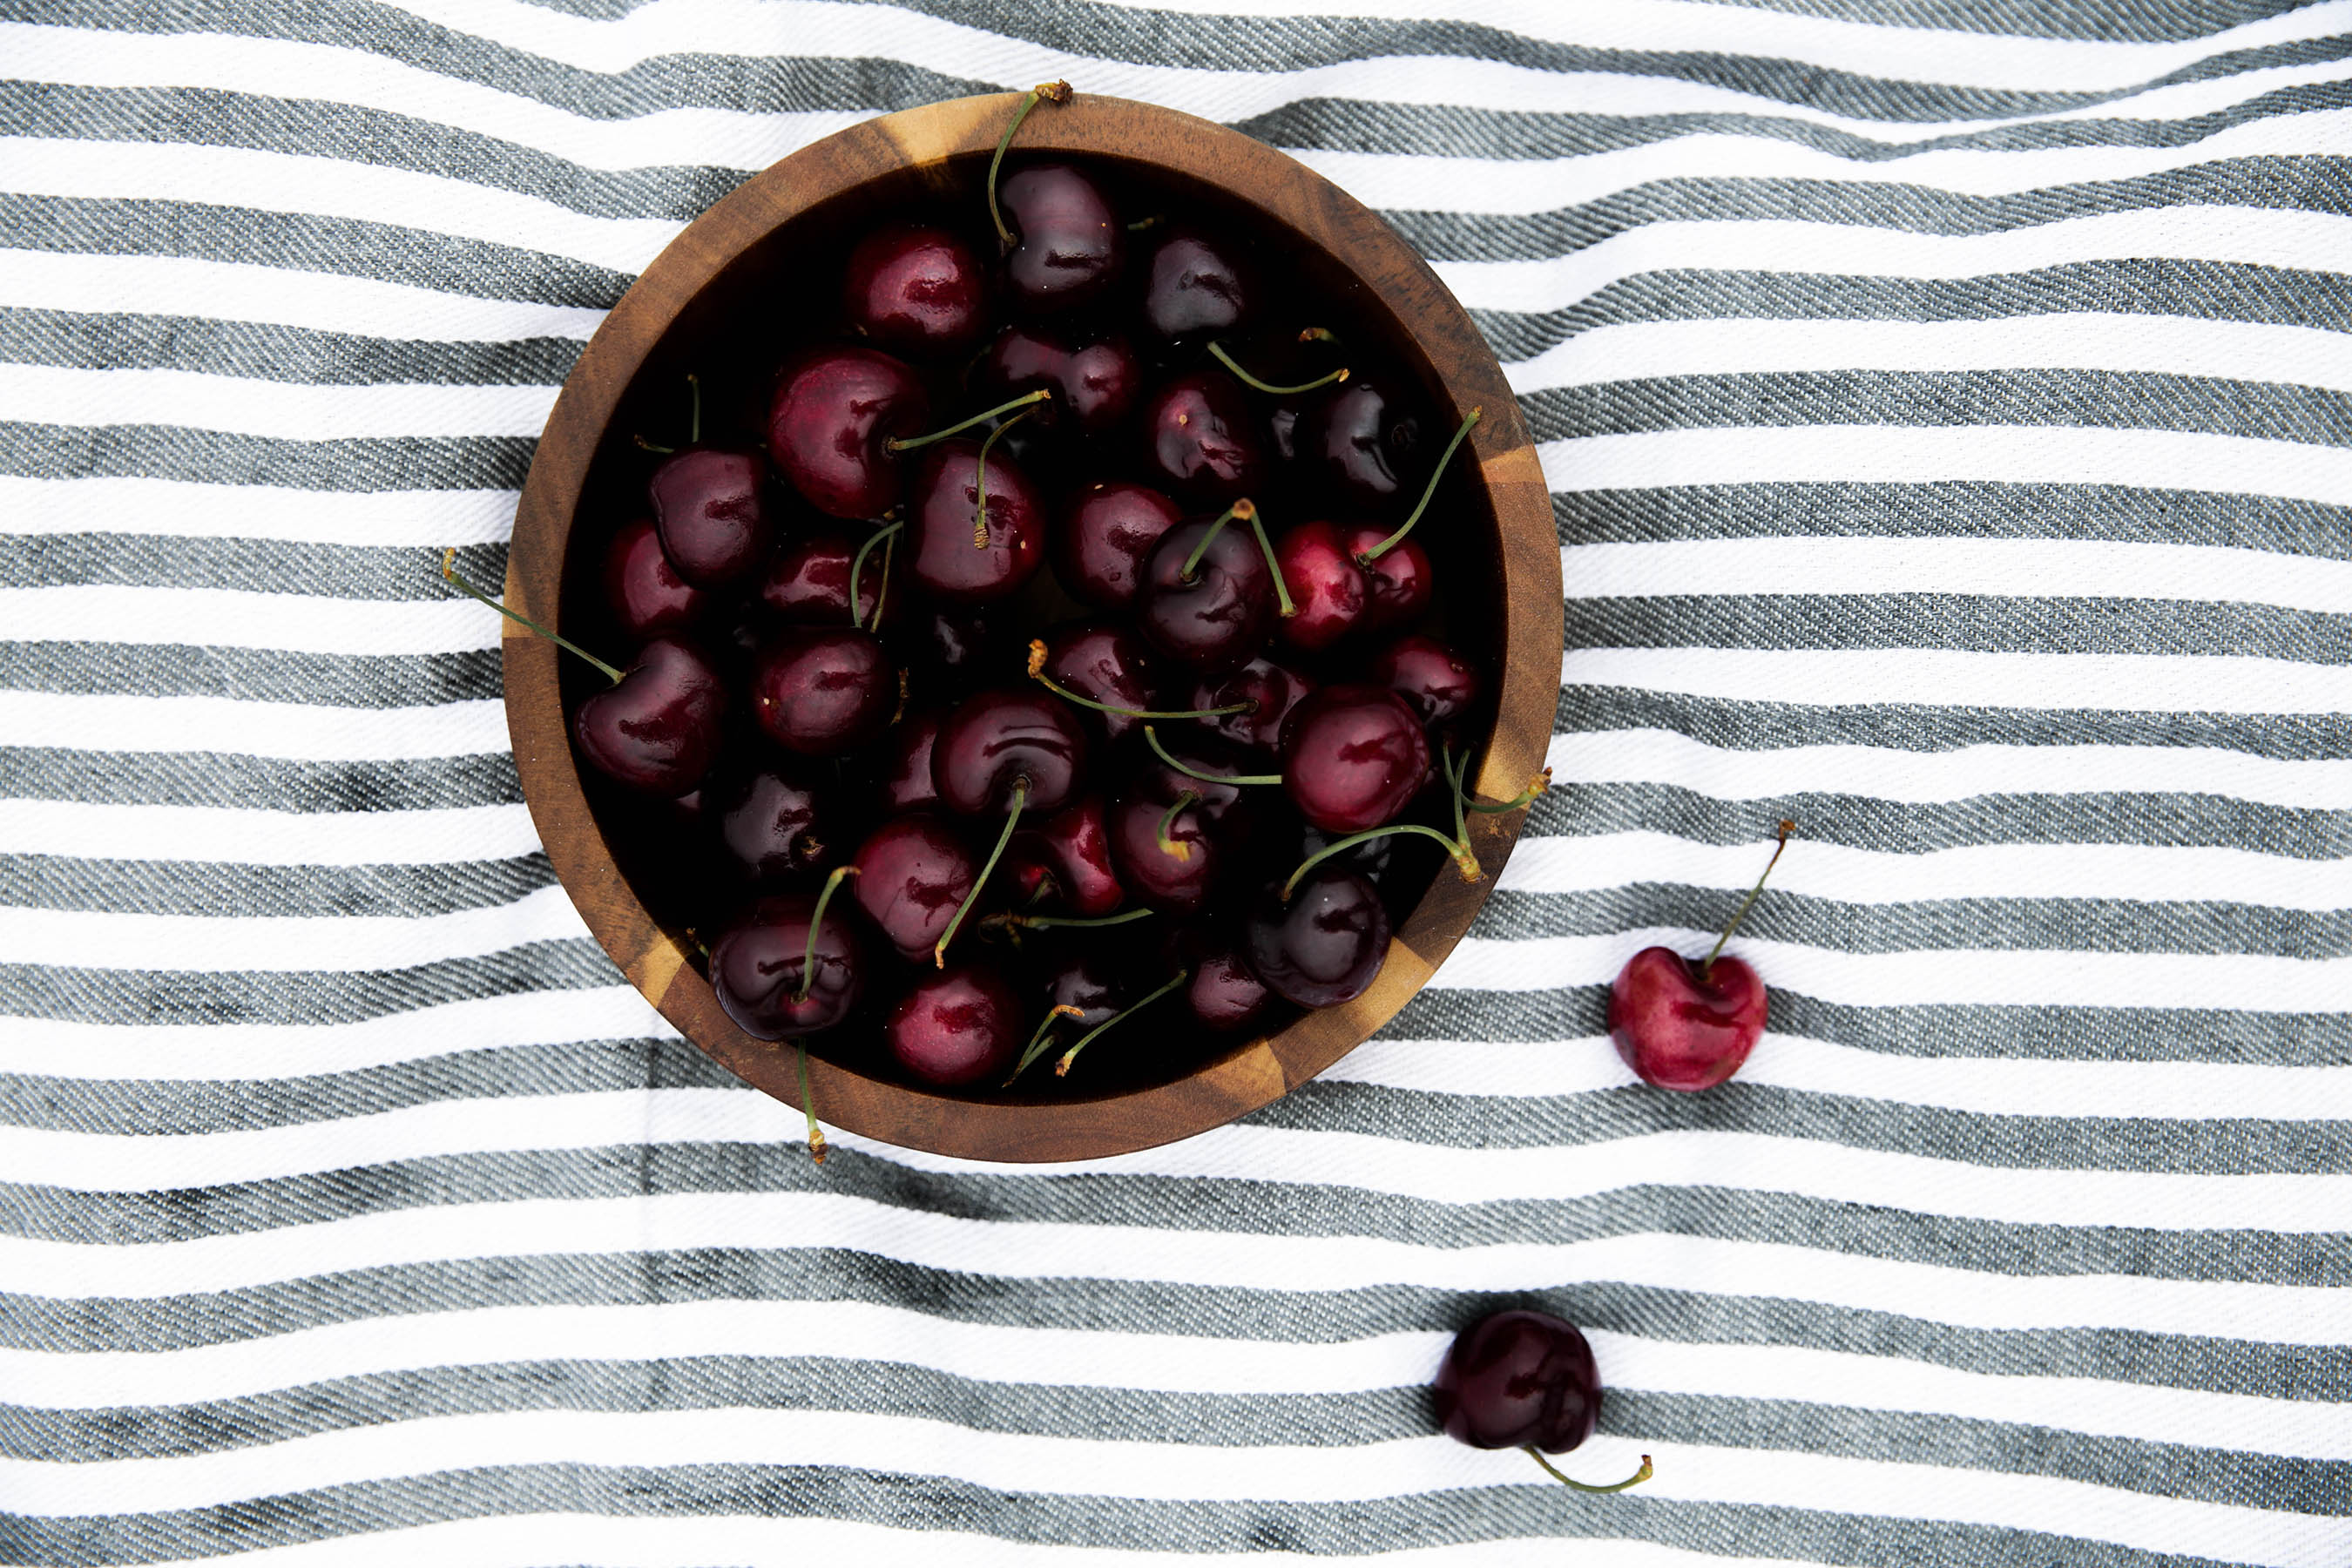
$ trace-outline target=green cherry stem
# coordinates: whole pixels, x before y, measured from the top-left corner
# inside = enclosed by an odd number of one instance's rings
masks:
[[[1024,809],[1031,785],[1028,777],[1023,776],[1015,780],[1006,821],[999,838],[968,893],[935,945],[935,968],[943,969],[945,952],[971,907],[975,903],[1005,848]]]
[[[1445,847],[1464,880],[1473,882],[1482,879],[1484,873],[1465,844],[1423,825],[1405,823],[1374,828],[1339,838],[1306,858],[1285,883],[1280,896],[1286,901],[1292,896],[1298,882],[1313,866],[1363,843],[1389,835],[1410,833],[1424,836]]]
[[[812,917],[804,952],[803,977],[794,1001],[805,1001],[810,993],[814,977],[816,946],[825,910],[843,878],[860,875],[859,867],[845,864],[834,869],[821,889]]]
[[[1578,1491],[1597,1494],[1622,1492],[1652,1478],[1654,1471],[1651,1457],[1644,1455],[1636,1472],[1622,1481],[1611,1485],[1595,1485],[1575,1481],[1548,1461],[1538,1448],[1530,1445],[1523,1449],[1553,1479]]]
[[[1442,742],[1441,760],[1448,780],[1452,797],[1456,841],[1466,844],[1468,838],[1465,807],[1466,803],[1464,784],[1469,761],[1466,753],[1457,761],[1451,752],[1451,743],[1449,740]]]
[[[1319,326],[1311,326],[1301,330],[1297,340],[1302,343],[1321,342],[1337,343],[1339,340],[1339,334],[1330,329]]]
[[[1712,965],[1731,935],[1759,895],[1766,881],[1786,847],[1789,837],[1795,830],[1796,825],[1793,820],[1783,819],[1778,826],[1778,846],[1763,871],[1698,969],[1698,979],[1704,984],[1707,980]]]
[[[917,437],[895,438],[885,443],[884,449],[892,454],[916,449],[956,435],[973,426],[1017,409],[1050,400],[1053,393],[1047,388],[1039,388],[940,429]]]
[[[807,1127],[807,1144],[813,1163],[821,1166],[826,1158],[826,1141],[814,1114],[807,1065],[807,1051],[804,1042],[798,1046],[797,1063],[799,1085]]]
[[[1549,789],[1552,775],[1549,767],[1531,778],[1526,788],[1507,802],[1491,803],[1465,799],[1467,810],[1487,815],[1507,814],[1528,805]],[[1464,772],[1466,775],[1467,761],[1465,757]]]
[[[1044,672],[1048,646],[1041,639],[1031,640],[1027,673],[1052,692],[1073,703],[1102,712],[1145,720],[1209,718],[1255,711],[1259,706],[1255,699],[1214,708],[1188,710],[1144,710],[1098,701],[1066,688]]]
[[[1148,745],[1165,763],[1179,773],[1196,779],[1228,784],[1255,784],[1277,785],[1283,783],[1283,775],[1223,775],[1202,772],[1181,762],[1170,753],[1157,736],[1155,727],[1148,723],[1142,728]]]
[[[975,480],[975,511],[972,545],[977,549],[985,549],[987,542],[986,508],[987,496],[986,488],[987,462],[990,451],[1004,433],[1022,419],[1035,412],[1034,407],[1024,408],[993,429],[982,442],[977,462]]]
[[[455,548],[445,550],[441,571],[442,577],[467,594],[541,637],[588,661],[617,684],[625,679],[624,671],[510,608],[479,590],[456,573],[454,568]]]
[[[854,557],[850,578],[853,626],[861,626],[864,622],[858,605],[863,568],[868,554],[876,546],[901,531],[904,522],[895,522],[873,532],[861,545]],[[883,591],[887,589],[887,554],[882,584],[877,590],[874,614],[875,622],[878,625]]]
[[[1199,803],[1202,797],[1196,791],[1182,791],[1159,821],[1156,836],[1156,843],[1160,851],[1180,861],[1190,861],[1191,845],[1171,839],[1170,830],[1175,817],[1190,805]]]
[[[1251,500],[1244,499],[1236,501],[1214,521],[1186,560],[1180,576],[1187,584],[1193,582],[1198,564],[1211,544],[1227,523],[1236,518],[1247,521],[1255,517],[1256,509]]]
[[[1149,908],[1139,907],[1113,915],[1092,918],[1041,916],[1013,912],[986,917],[982,923],[984,927],[1047,929],[1054,928],[1089,928],[1117,926],[1149,918],[1158,912]]]
[[[1059,104],[1068,102],[1074,93],[1066,80],[1036,86],[1028,93],[998,142],[990,167],[987,183],[987,198],[992,220],[1002,245],[1009,248],[1014,244],[1014,237],[1003,217],[996,195],[999,172],[1004,154],[1020,125],[1041,98]]]
[[[654,454],[667,456],[675,454],[678,448],[656,443],[648,440],[641,435],[632,435],[632,443],[641,449]]]
[[[1346,381],[1350,374],[1348,368],[1343,366],[1310,382],[1288,386],[1272,384],[1256,376],[1238,363],[1220,343],[1212,341],[1207,346],[1207,352],[1246,385],[1263,393],[1276,395],[1288,395],[1307,393],[1328,384]]]
[[[1286,618],[1296,614],[1296,606],[1287,591],[1286,579],[1256,509],[1253,508],[1248,519],[1276,588],[1279,616]]]
[[[1066,1076],[1077,1055],[1093,1040],[1120,1022],[1185,983],[1191,977],[1188,970],[1180,968],[1172,978],[1155,990],[1083,1036],[1057,1060],[1055,1069],[1056,1076]]]
[[[1483,406],[1474,406],[1458,427],[1442,455],[1426,485],[1423,495],[1411,514],[1394,532],[1369,550],[1358,554],[1359,564],[1367,564],[1381,556],[1403,539],[1416,524],[1432,500],[1451,459],[1472,428],[1483,416]]]
[[[1084,1010],[1069,1005],[1055,1005],[1049,1009],[1033,1035],[1032,1038],[1002,1087],[1009,1087],[1050,1047],[1050,1036],[1055,1021],[1060,1017],[1083,1018]]]

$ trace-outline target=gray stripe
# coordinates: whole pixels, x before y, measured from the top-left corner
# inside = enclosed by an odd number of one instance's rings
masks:
[[[93,369],[165,369],[311,384],[560,385],[585,344],[561,337],[449,342],[377,338],[274,324],[181,316],[88,313],[0,307],[0,361]]]
[[[504,905],[557,881],[543,855],[536,852],[512,859],[432,865],[284,866],[205,862],[117,860],[21,854],[0,855],[0,905],[20,908],[228,918],[269,917],[423,917]]]
[[[129,476],[227,485],[265,485],[338,492],[396,489],[520,489],[536,439],[507,437],[402,437],[302,441],[167,426],[123,425],[90,427],[0,422],[0,472],[45,479]]]
[[[362,656],[165,644],[0,643],[0,688],[76,695],[199,696],[282,701],[293,698],[307,702],[358,709],[405,707],[499,698],[502,689],[499,650],[493,648],[446,654]]]
[[[0,587],[26,588],[90,584],[230,589],[374,601],[440,601],[458,595],[440,575],[442,550],[433,547],[381,547],[248,538],[97,533],[0,536]],[[462,575],[485,587],[504,581],[509,547],[502,542],[458,546],[455,569]]]
[[[2116,6],[2108,0],[1724,0],[1750,7],[1886,26],[1906,26],[2009,35],[2116,41],[2187,41],[2300,8],[2311,0],[2142,0],[2130,6]],[[597,0],[566,0],[562,8],[593,16]]]
[[[229,753],[105,752],[0,746],[0,773],[8,797],[121,805],[254,806],[293,812],[413,810],[518,803],[522,799],[510,752],[410,760],[330,762],[285,760]]]

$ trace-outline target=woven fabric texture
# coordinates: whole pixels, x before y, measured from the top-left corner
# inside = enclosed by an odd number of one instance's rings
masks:
[[[2341,1568],[2352,1542],[2352,4],[2145,0],[4,0],[0,52],[0,1561],[65,1568],[242,1557],[287,1567],[1213,1562],[1284,1552],[1430,1563]],[[1549,794],[1469,941],[1382,1036],[1260,1115],[1169,1148],[1076,1167],[981,1167],[844,1138],[814,1170],[791,1110],[741,1088],[675,1037],[591,942],[536,841],[507,747],[494,617],[433,580],[440,549],[495,581],[536,432],[600,315],[684,224],[757,168],[869,114],[1053,79],[1202,113],[1288,150],[1389,216],[1476,315],[1522,395],[1556,499],[1568,630]],[[1589,1328],[1609,1392],[1601,1432],[1567,1463],[1601,1480],[1656,1457],[1650,1485],[1597,1500],[1434,1434],[1424,1389],[1454,1330],[1501,1304],[1543,1305]],[[1735,945],[1775,987],[1770,1030],[1738,1081],[1694,1098],[1639,1087],[1602,1037],[1607,982],[1637,948],[1710,941],[1788,815],[1803,828]]]

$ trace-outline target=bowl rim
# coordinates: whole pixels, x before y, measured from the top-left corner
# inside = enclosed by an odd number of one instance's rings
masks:
[[[1287,225],[1376,291],[1442,384],[1446,426],[1482,406],[1468,446],[1495,517],[1505,605],[1496,710],[1475,783],[1487,799],[1510,798],[1543,766],[1557,706],[1563,633],[1560,562],[1549,489],[1510,386],[1475,325],[1427,263],[1383,219],[1309,168],[1266,144],[1204,119],[1137,100],[1081,93],[1028,114],[1014,142],[1020,152],[1102,155],[1146,163],[1204,184]],[[1517,838],[1526,810],[1471,819],[1471,847],[1486,876],[1474,884],[1443,873],[1393,931],[1390,953],[1372,986],[1350,1003],[1307,1014],[1275,1035],[1246,1039],[1174,1082],[1099,1094],[983,1100],[864,1075],[809,1054],[810,1089],[821,1121],[863,1137],[952,1157],[1018,1163],[1089,1159],[1149,1148],[1206,1131],[1273,1101],[1330,1066],[1404,1006],[1465,932]],[[567,543],[585,480],[622,398],[670,326],[739,256],[783,224],[870,179],[992,151],[1024,95],[1000,92],[944,101],[866,120],[801,149],[751,177],[690,223],[649,265],[604,319],[565,380],[535,450],[519,503],[505,587],[509,605],[557,629]],[[635,897],[606,846],[582,789],[560,696],[557,649],[507,620],[501,645],[507,716],[524,798],[554,868],[592,933],[641,993],[693,1044],[738,1077],[789,1105],[801,1106],[796,1048],[748,1037],[719,1008],[713,988]]]

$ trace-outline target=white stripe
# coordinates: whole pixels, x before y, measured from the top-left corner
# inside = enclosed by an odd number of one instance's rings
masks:
[[[36,536],[73,533],[238,538],[375,547],[407,546],[431,547],[504,542],[510,536],[519,491],[502,489],[342,491],[135,478],[36,479],[0,475],[0,510],[13,533]]]
[[[145,805],[132,805],[19,798],[0,800],[0,853],[138,861],[206,862],[279,866],[451,865],[520,858],[541,847],[525,805],[519,804],[407,810],[302,812],[252,808]]]
[[[510,750],[502,701],[486,699],[399,709],[360,709],[187,696],[69,695],[0,689],[0,744],[108,752],[205,752],[316,762],[378,760],[397,761],[506,752]]]
[[[1533,358],[1506,367],[1520,393],[1654,378],[1874,370],[1895,373],[1960,373],[2028,369],[2060,369],[2206,377],[2352,391],[2352,341],[2344,332],[2308,327],[2182,317],[2087,312],[1938,321],[1749,319],[1612,323],[1591,328]]]
[[[348,384],[294,383],[164,369],[94,370],[25,364],[0,365],[0,419],[67,426],[156,425],[307,441],[373,437],[538,437],[560,388],[541,385]]]
[[[1751,701],[1853,707],[1874,705],[1971,706],[2026,710],[2086,709],[2163,713],[2328,714],[2352,710],[2352,668],[2250,657],[1995,652],[1909,648],[1777,649],[1571,647],[1563,657],[1562,682]]]
[[[2288,760],[2210,747],[1977,744],[1937,752],[1838,743],[1748,750],[1713,746],[1676,731],[1633,728],[1555,735],[1546,754],[1557,784],[1639,783],[1685,789],[1718,800],[1770,801],[1793,795],[1817,793],[1921,804],[1944,804],[2012,794],[2184,794],[2315,810],[2352,810],[2352,758]]]
[[[0,294],[12,307],[86,312],[147,314],[249,321],[399,339],[442,342],[511,341],[547,336],[585,342],[604,320],[603,310],[488,299],[321,271],[168,256],[87,254],[0,248]]]
[[[1872,907],[1897,908],[1945,900],[2101,900],[2236,903],[2312,911],[2352,909],[2352,858],[2305,859],[2231,847],[2082,843],[1988,843],[1916,852],[1865,849],[1799,837],[1774,868],[1770,886],[1776,892]],[[1660,831],[1522,838],[1495,886],[1535,894],[1570,894],[1657,884],[1723,890],[1727,913],[1772,855],[1770,842],[1713,846]]]
[[[488,650],[499,646],[504,621],[494,611],[445,585],[446,597],[407,600],[349,599],[258,590],[94,584],[31,588],[0,588],[0,625],[8,641],[65,641],[138,645],[187,645],[363,657],[415,657]],[[437,562],[419,551],[415,576],[419,584],[437,579]]]

